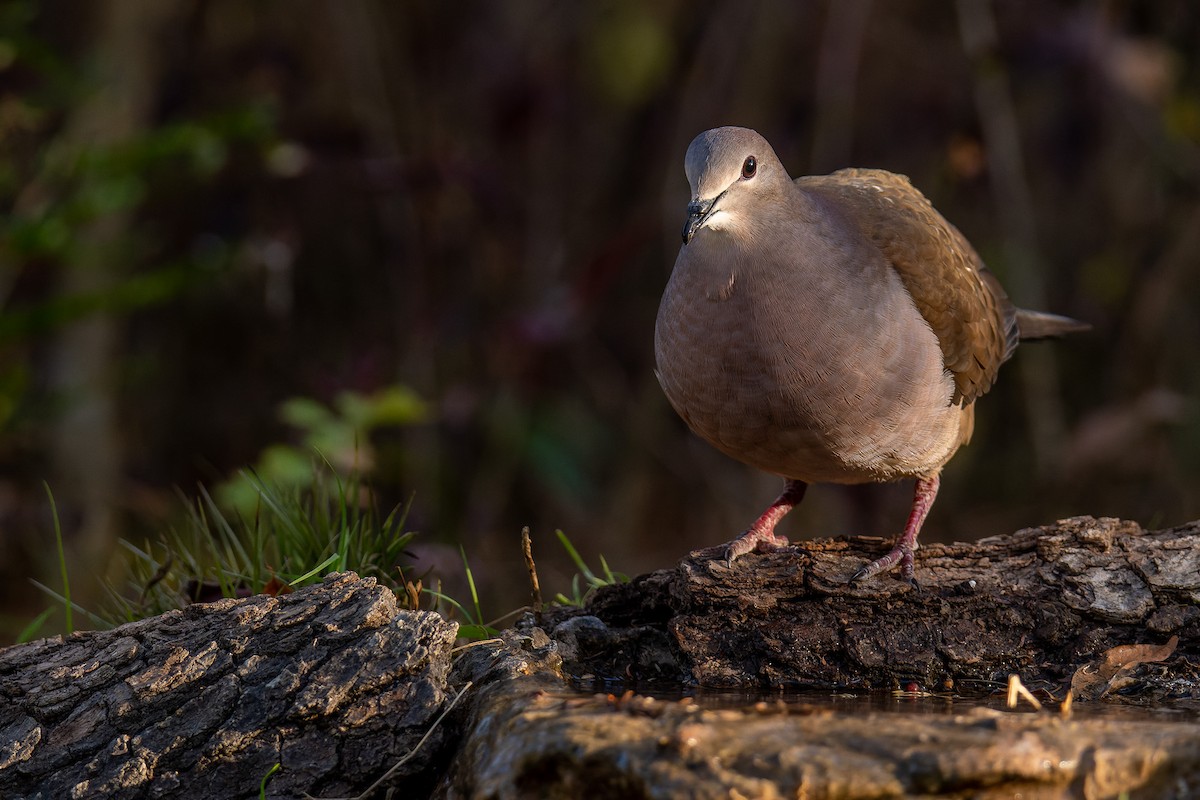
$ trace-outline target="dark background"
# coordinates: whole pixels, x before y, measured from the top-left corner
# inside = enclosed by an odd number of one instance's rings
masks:
[[[779,481],[728,460],[689,434],[664,400],[651,371],[656,307],[676,252],[688,192],[682,156],[693,135],[715,125],[740,124],[763,132],[793,175],[864,165],[905,173],[969,237],[1017,302],[1089,320],[1095,331],[1060,343],[1023,347],[979,406],[975,439],[950,465],[923,540],[974,539],[1075,514],[1116,515],[1160,527],[1200,517],[1200,58],[1200,6],[1189,0],[1130,2],[746,2],[439,2],[280,0],[11,0],[0,7],[0,555],[0,612],[9,631],[49,603],[26,579],[56,574],[48,481],[79,580],[121,573],[115,538],[141,539],[173,524],[198,483],[216,486],[275,444],[311,445],[279,412],[288,398],[309,398],[336,410],[344,391],[361,398],[401,384],[428,404],[424,422],[374,425],[332,460],[366,466],[385,505],[412,499],[420,562],[456,576],[460,542],[496,615],[525,601],[518,532],[530,525],[547,589],[565,590],[573,569],[552,535],[561,527],[590,561],[599,553],[628,574],[667,565],[690,549],[722,542],[740,532],[778,491]],[[815,489],[781,529],[792,536],[899,532],[912,486],[895,486]]]

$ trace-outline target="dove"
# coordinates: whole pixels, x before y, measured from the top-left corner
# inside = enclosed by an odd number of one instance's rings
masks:
[[[656,373],[668,401],[693,432],[731,458],[786,479],[784,492],[724,552],[729,563],[750,552],[786,548],[788,539],[775,531],[776,524],[801,501],[809,483],[860,484],[916,479],[909,519],[891,551],[858,570],[850,581],[862,581],[899,566],[900,577],[913,584],[918,534],[936,498],[943,467],[972,434],[976,401],[990,389],[1020,340],[1054,337],[1089,327],[1066,317],[1016,308],[970,244],[904,176],[877,169],[843,169],[828,175],[791,179],[769,143],[753,129],[723,126],[697,135],[686,152],[685,171],[691,190],[681,247],[659,306],[654,335]]]

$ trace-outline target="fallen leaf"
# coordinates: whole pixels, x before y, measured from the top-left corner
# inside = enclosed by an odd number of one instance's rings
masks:
[[[1074,673],[1071,683],[1071,692],[1076,698],[1085,700],[1101,698],[1112,689],[1126,685],[1129,674],[1140,664],[1163,661],[1172,655],[1178,643],[1178,636],[1173,636],[1165,645],[1153,645],[1145,644],[1116,646],[1106,651],[1101,659],[1082,666]]]
[[[269,581],[263,586],[262,593],[267,595],[276,596],[283,594],[289,594],[294,591],[292,587],[282,581],[276,576],[273,575]]]

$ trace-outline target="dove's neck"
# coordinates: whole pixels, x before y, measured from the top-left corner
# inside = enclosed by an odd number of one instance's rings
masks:
[[[843,297],[862,281],[859,266],[865,267],[879,258],[877,253],[867,254],[849,270],[845,268],[845,251],[854,247],[854,240],[841,227],[828,225],[829,213],[818,205],[819,201],[789,184],[785,190],[788,196],[757,204],[753,209],[729,215],[718,224],[701,231],[702,239],[694,243],[704,254],[692,265],[708,299],[729,299],[735,286],[743,294],[769,293],[801,305],[820,297]]]

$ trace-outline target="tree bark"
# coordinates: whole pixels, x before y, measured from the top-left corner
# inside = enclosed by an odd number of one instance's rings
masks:
[[[583,696],[556,691],[537,670],[497,681],[477,695],[450,770],[434,796],[440,800],[541,798],[551,800],[619,800],[684,797],[705,800],[736,798],[872,800],[910,797],[985,800],[1118,797],[1186,800],[1200,793],[1200,725],[1189,722],[1035,713],[950,703],[914,705],[911,713],[811,702],[714,703],[712,699],[665,701],[646,696]]]
[[[381,786],[417,798],[827,797],[856,798],[905,797],[1193,797],[1200,793],[1200,606],[1200,523],[1152,533],[1120,520],[1077,518],[972,544],[932,545],[917,555],[920,591],[887,576],[851,587],[848,577],[887,545],[875,539],[820,541],[726,565],[719,551],[694,553],[675,567],[596,592],[584,609],[555,609],[450,657],[456,627],[434,614],[401,610],[391,592],[347,573],[290,595],[200,605],[105,632],[83,633],[0,650],[0,798],[117,797],[254,797],[275,763],[265,794],[272,798],[355,795],[394,769]],[[1074,712],[1014,713],[986,694],[1014,671],[1046,701],[1066,691],[1172,707],[1170,714],[1076,702]],[[846,700],[836,687],[900,689]],[[822,693],[782,695],[787,687],[821,687]],[[738,694],[705,694],[702,687],[737,688]],[[581,685],[603,687],[597,696],[574,691]],[[910,705],[917,713],[881,712]]]
[[[351,794],[362,790],[416,745],[443,706],[455,626],[433,613],[401,611],[391,591],[348,574],[293,594],[199,605],[107,631],[79,633],[0,650],[0,798],[257,798],[260,783],[277,762],[281,769],[267,781],[268,798]],[[419,791],[434,777],[430,769],[448,741],[440,728],[422,745],[424,761],[398,771],[396,781]]]
[[[1200,650],[1200,523],[1148,534],[1129,521],[1077,518],[967,545],[928,546],[918,556],[919,591],[886,576],[853,588],[847,578],[886,547],[881,540],[849,539],[803,543],[790,551],[745,557],[728,567],[720,549],[695,553],[675,567],[595,592],[583,609],[559,609],[521,624],[528,636],[509,647],[534,665],[516,669],[476,651],[456,668],[480,687],[471,701],[452,768],[434,795],[442,800],[541,798],[886,798],[1187,798],[1200,796],[1200,675],[1194,665]],[[1004,699],[986,696],[1011,673],[1064,699],[1071,677],[1076,691],[1170,705],[1170,712],[1094,703],[1005,710]],[[566,692],[545,677],[560,658],[572,685],[602,689],[591,697]],[[849,697],[830,688],[893,688]],[[820,693],[781,694],[788,687],[822,688]],[[697,694],[678,700],[681,680]]]
[[[564,645],[565,669],[578,680],[626,683],[682,682],[703,687],[750,689],[915,687],[927,691],[989,689],[1017,672],[1027,684],[1064,689],[1077,668],[1121,644],[1161,644],[1177,634],[1180,654],[1200,655],[1200,523],[1150,533],[1129,521],[1080,517],[966,544],[929,545],[917,552],[918,589],[885,574],[858,586],[847,583],[857,568],[887,548],[882,540],[864,537],[804,542],[781,552],[743,556],[730,567],[716,550],[695,552],[675,567],[597,591],[582,610],[558,610],[541,623]],[[1169,678],[1164,676],[1161,691],[1169,694]]]

